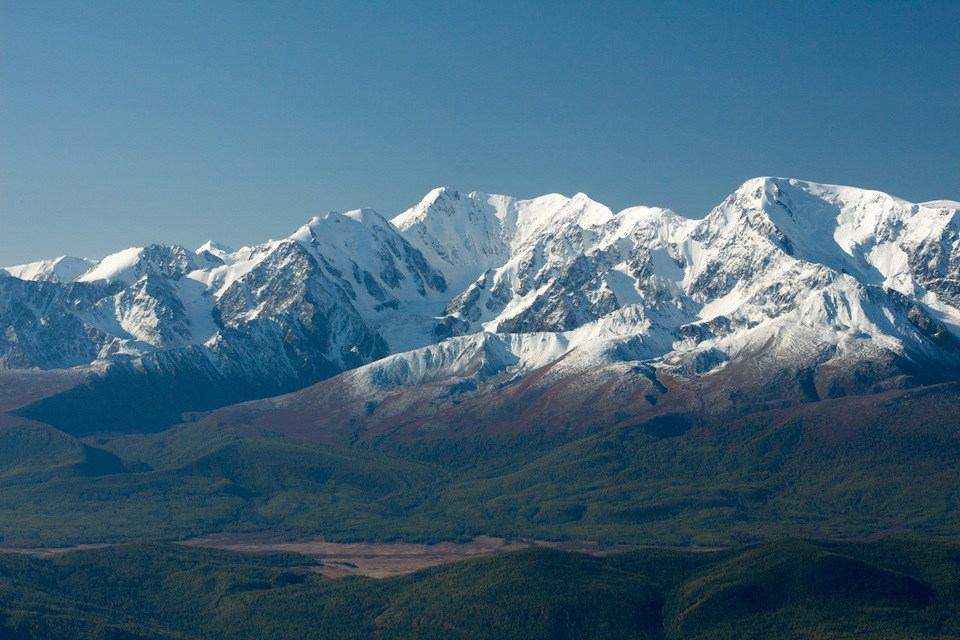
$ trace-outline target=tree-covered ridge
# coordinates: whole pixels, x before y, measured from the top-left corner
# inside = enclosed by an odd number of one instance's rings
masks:
[[[329,579],[309,571],[309,560],[294,554],[254,556],[161,543],[142,542],[39,559],[13,554],[0,555],[0,637],[23,639],[98,638],[127,639],[190,638],[377,638],[381,639],[448,638],[504,639],[621,638],[955,638],[960,632],[960,544],[902,540],[871,542],[818,542],[793,539],[709,553],[646,549],[599,558],[544,549],[534,549],[445,565],[406,576],[377,580],[366,578]]]
[[[660,420],[555,438],[535,433],[497,439],[442,439],[404,444],[385,438],[333,446],[305,444],[254,428],[191,423],[156,434],[83,442],[41,424],[0,427],[0,547],[28,547],[128,541],[143,538],[177,540],[217,532],[275,531],[292,538],[322,535],[330,541],[385,540],[432,542],[486,535],[505,538],[578,539],[609,543],[724,546],[795,536],[838,538],[893,532],[936,537],[960,534],[960,505],[953,487],[960,486],[960,419],[954,409],[958,395],[949,387],[878,400],[867,397],[834,400],[817,407],[763,412],[719,423]]]

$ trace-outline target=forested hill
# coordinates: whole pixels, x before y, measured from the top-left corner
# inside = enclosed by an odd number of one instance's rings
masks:
[[[450,564],[400,577],[378,580],[367,578],[329,579],[308,570],[309,559],[294,554],[253,556],[160,543],[141,543],[68,553],[44,560],[15,554],[0,554],[0,638],[50,640],[91,638],[116,640],[296,638],[385,639],[558,639],[877,638],[957,638],[960,631],[960,545],[952,543],[889,541],[851,543],[787,540],[725,551],[701,553],[648,549],[598,558],[540,548]]]

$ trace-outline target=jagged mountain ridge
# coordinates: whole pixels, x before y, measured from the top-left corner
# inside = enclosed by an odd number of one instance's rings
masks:
[[[685,218],[663,208],[635,207],[616,214],[580,193],[572,198],[554,195],[527,200],[439,189],[389,222],[369,209],[314,218],[287,239],[237,251],[208,243],[197,252],[158,245],[111,255],[77,275],[86,262],[67,258],[9,268],[0,280],[0,368],[116,368],[261,385],[249,396],[298,387],[352,369],[342,380],[358,397],[430,384],[429,394],[477,395],[510,386],[538,371],[538,379],[568,380],[604,370],[639,370],[650,389],[661,389],[658,376],[693,377],[729,372],[744,387],[807,371],[809,379],[794,382],[802,399],[878,390],[925,380],[953,379],[960,363],[960,225],[956,203],[911,204],[879,192],[763,177],[749,181],[701,220]]]

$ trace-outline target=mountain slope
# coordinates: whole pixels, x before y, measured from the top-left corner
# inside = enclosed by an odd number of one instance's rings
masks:
[[[218,412],[215,419],[230,422],[253,420],[263,427],[297,432],[296,438],[333,444],[344,437],[342,425],[367,436],[394,432],[404,438],[497,434],[642,421],[676,415],[687,421],[729,420],[755,411],[957,380],[960,363],[960,314],[954,300],[958,210],[910,204],[876,192],[776,179],[752,179],[702,220],[686,220],[666,210],[635,208],[614,215],[581,195],[563,202],[556,215],[512,245],[517,236],[498,230],[512,254],[503,266],[488,270],[448,304],[441,328],[461,335],[359,367],[295,394]],[[476,226],[485,229],[512,207],[483,209],[485,196],[435,193],[397,222],[428,246],[441,245],[452,216],[462,208],[487,213]]]
[[[235,251],[210,243],[196,251],[157,245],[118,252],[76,275],[88,262],[64,259],[9,268],[0,277],[0,366],[8,370],[81,368],[94,378],[91,385],[22,409],[23,415],[63,425],[72,408],[90,402],[90,392],[126,399],[156,391],[153,405],[166,407],[150,429],[175,421],[177,413],[288,391],[347,372],[326,386],[357,398],[401,391],[412,401],[454,406],[476,397],[507,407],[549,396],[583,404],[614,384],[620,397],[641,398],[651,406],[672,388],[728,387],[735,410],[759,402],[792,404],[956,379],[960,365],[960,218],[950,203],[912,204],[878,192],[784,179],[760,178],[749,181],[701,220],[686,219],[666,209],[635,207],[616,214],[582,194],[522,200],[439,188],[390,222],[369,209],[314,218],[287,239]],[[138,430],[136,416],[98,404],[113,430]],[[81,432],[96,432],[91,414]]]

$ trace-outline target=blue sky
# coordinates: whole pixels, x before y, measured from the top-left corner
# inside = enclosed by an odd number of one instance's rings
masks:
[[[615,210],[638,204],[663,206],[699,218],[751,176],[775,175],[879,189],[911,200],[960,199],[960,40],[960,2],[496,2],[83,1],[75,2],[0,0],[0,264],[8,265],[65,254],[96,258],[125,247],[163,241],[195,248],[210,238],[236,246],[287,236],[312,215],[369,206],[390,217],[412,205],[436,185],[526,197],[584,192]]]

